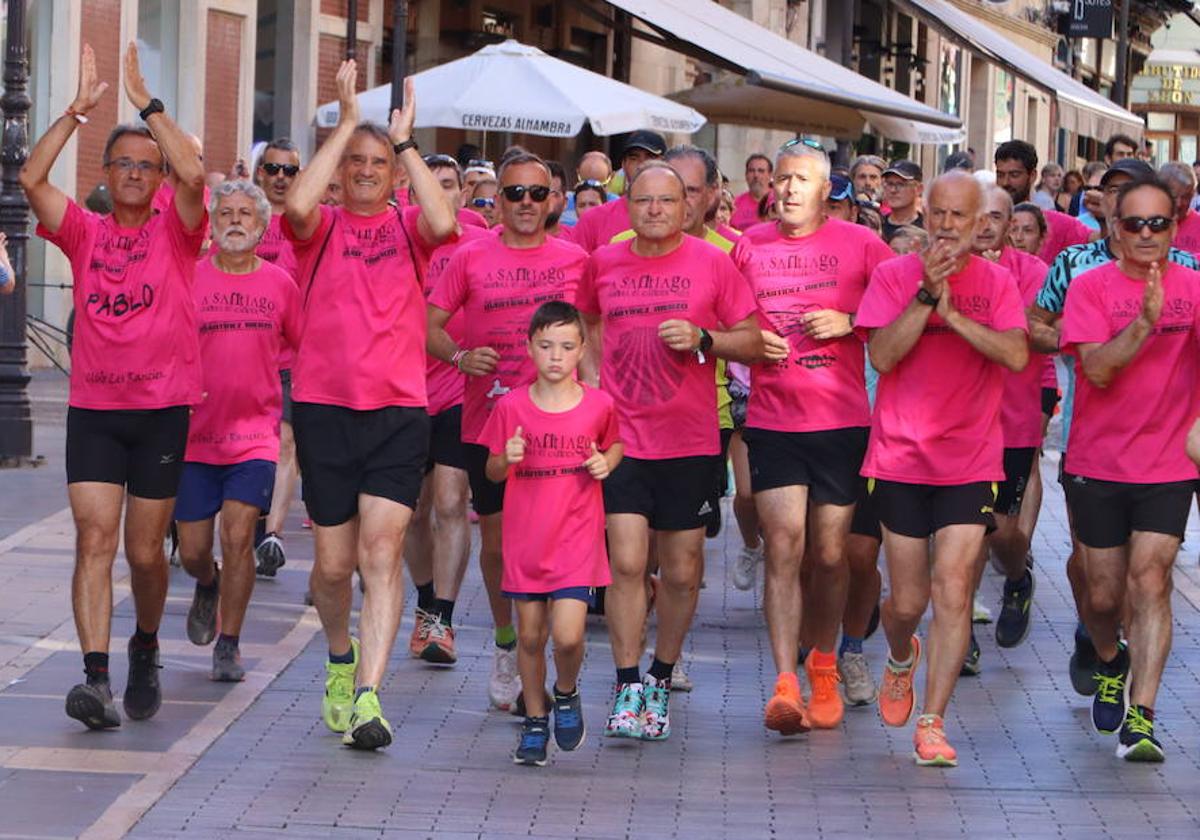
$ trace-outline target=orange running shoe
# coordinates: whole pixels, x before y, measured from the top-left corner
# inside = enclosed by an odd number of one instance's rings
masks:
[[[765,707],[765,727],[786,736],[807,732],[811,727],[801,695],[798,679],[796,673],[782,673],[778,676],[775,686],[775,692]]]
[[[807,657],[805,668],[812,691],[807,711],[812,727],[823,729],[834,729],[842,722],[844,711],[844,704],[838,689],[840,678],[837,668],[837,658],[835,653],[823,653],[815,649]]]
[[[440,614],[435,614],[428,617],[426,628],[426,644],[420,655],[424,661],[436,664],[454,664],[457,660],[455,641],[455,632],[453,628],[444,623]]]
[[[919,638],[914,634],[912,638],[912,663],[909,667],[897,669],[892,664],[890,658],[885,668],[879,694],[878,703],[882,719],[886,725],[897,727],[905,726],[909,720],[915,707],[915,696],[913,686],[913,679],[921,657],[921,646]]]
[[[913,756],[917,766],[957,767],[957,753],[946,739],[943,720],[941,716],[930,714],[922,714],[918,718],[914,735],[914,749]]]
[[[413,628],[409,642],[410,657],[420,658],[427,644],[429,632],[429,624],[430,614],[418,607],[415,611]]]

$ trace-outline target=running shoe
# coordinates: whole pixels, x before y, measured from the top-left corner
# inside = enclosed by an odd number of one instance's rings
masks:
[[[913,681],[921,656],[921,640],[914,634],[912,638],[912,664],[906,667],[897,667],[889,658],[884,670],[878,701],[881,716],[885,724],[896,727],[905,726],[910,719],[915,706],[915,697]]]
[[[913,756],[917,766],[956,767],[958,763],[956,752],[946,739],[943,720],[941,716],[930,714],[919,715],[914,733],[914,749]]]
[[[179,543],[177,526],[174,520],[170,524],[167,535],[164,539],[164,553],[168,560],[170,566],[177,567],[181,566],[178,550]]]
[[[189,640],[195,645],[204,646],[212,642],[216,635],[217,627],[220,571],[215,569],[211,587],[204,587],[199,582],[195,583],[193,598],[186,621],[186,629]]]
[[[65,710],[68,716],[81,722],[90,729],[101,730],[120,726],[121,720],[112,697],[111,687],[107,679],[75,685],[66,697]]]
[[[671,677],[670,685],[671,691],[688,692],[693,690],[694,686],[693,682],[685,671],[680,660],[674,664]]]
[[[981,672],[981,649],[978,643],[974,632],[971,632],[970,643],[962,665],[960,669],[960,676],[978,676]]]
[[[1069,662],[1069,674],[1072,685],[1077,694],[1084,696],[1093,696],[1096,691],[1096,684],[1093,677],[1097,664],[1097,655],[1093,644],[1083,624],[1078,622],[1074,634],[1074,649]]]
[[[443,622],[440,615],[433,614],[428,616],[425,644],[420,654],[420,658],[428,663],[450,665],[456,663],[457,657],[455,642],[455,633],[453,628]]]
[[[547,750],[549,738],[549,729],[547,717],[526,717],[522,726],[517,747],[513,754],[513,760],[514,764],[526,766],[545,766],[547,759]]]
[[[977,624],[989,624],[993,621],[991,610],[979,600],[977,594],[973,602],[972,623]]]
[[[322,703],[322,717],[328,728],[333,732],[344,733],[348,730],[355,705],[354,686],[357,665],[359,661],[359,643],[357,639],[351,638],[353,662],[344,664],[326,661],[325,666],[326,672],[325,691]]]
[[[809,719],[813,728],[824,729],[836,728],[842,721],[844,714],[844,704],[838,689],[840,680],[835,657],[829,653],[830,663],[825,665],[815,664],[819,653],[815,649],[808,657],[805,668],[811,690],[811,695],[807,709]]]
[[[575,751],[582,745],[586,736],[586,726],[582,712],[581,696],[577,687],[569,696],[555,698],[553,703],[554,719],[554,735],[557,746],[564,751]]]
[[[311,518],[306,517],[302,519],[301,524],[302,529],[310,530],[314,527]]]
[[[607,721],[605,733],[606,737],[615,737],[639,739],[642,733],[645,708],[645,693],[643,683],[619,683],[612,711]]]
[[[151,718],[161,707],[161,691],[158,672],[161,667],[159,663],[159,649],[155,647],[150,649],[136,648],[131,638],[128,647],[129,670],[126,687],[123,697],[123,705],[125,713],[130,719],[141,720]]]
[[[236,646],[219,644],[214,647],[211,680],[221,682],[239,682],[245,679],[245,671],[241,661],[240,652]]]
[[[374,689],[360,691],[353,700],[352,710],[347,729],[343,736],[343,744],[359,750],[374,750],[386,747],[392,742],[392,733],[390,725],[383,716],[377,693]]]
[[[645,710],[643,716],[641,739],[655,741],[666,740],[670,734],[669,709],[670,681],[666,680],[660,681],[647,673],[643,678]]]
[[[763,562],[764,556],[764,549],[760,541],[759,547],[754,548],[743,546],[734,562],[731,574],[732,582],[735,588],[744,591],[753,589],[757,578],[757,571],[759,564]]]
[[[1095,729],[1102,734],[1112,734],[1118,731],[1126,719],[1129,707],[1129,680],[1130,658],[1124,643],[1119,643],[1117,655],[1113,662],[1107,663],[1098,660],[1093,676],[1096,687],[1092,708],[1092,721]]]
[[[516,700],[513,705],[510,713],[514,716],[522,718],[528,717],[523,689],[518,695]],[[543,689],[543,695],[544,707],[548,710],[553,708],[554,704],[553,698],[548,690]]]
[[[263,577],[274,578],[278,570],[285,565],[286,559],[282,542],[276,533],[268,533],[265,537],[255,548],[256,566],[256,575]]]
[[[1120,730],[1116,756],[1127,761],[1159,763],[1165,760],[1164,752],[1161,744],[1154,737],[1153,731],[1154,725],[1152,717],[1144,714],[1138,706],[1131,704]]]
[[[852,706],[865,706],[876,702],[878,691],[870,671],[865,655],[861,653],[846,652],[839,659],[838,667],[841,678],[846,703]]]
[[[1023,642],[1029,632],[1031,616],[1031,609],[1035,587],[1035,580],[1032,570],[1027,569],[1023,578],[1015,583],[1005,579],[1001,609],[995,628],[995,637],[998,646],[1004,648],[1014,648]]]
[[[767,729],[778,732],[782,735],[788,736],[807,732],[812,726],[803,702],[797,675],[793,673],[780,673],[777,678],[773,695],[767,703],[764,712],[764,724]]]
[[[488,695],[491,706],[502,711],[511,711],[521,692],[521,684],[518,672],[516,649],[506,650],[497,646],[494,650],[493,665],[489,680]]]
[[[412,658],[420,658],[425,647],[428,635],[428,622],[431,615],[419,607],[414,611],[414,623],[409,642],[409,650]]]

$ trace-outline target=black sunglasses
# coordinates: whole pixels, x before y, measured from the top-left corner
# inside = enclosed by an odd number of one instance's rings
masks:
[[[261,166],[265,173],[271,176],[275,176],[282,172],[286,177],[295,177],[301,169],[298,165],[290,164],[268,163],[262,163]]]
[[[510,185],[502,188],[501,192],[506,200],[515,203],[521,202],[527,193],[536,204],[546,201],[551,191],[550,186],[540,185]]]
[[[1169,229],[1173,220],[1160,215],[1147,218],[1132,216],[1119,219],[1122,229],[1131,234],[1139,234],[1143,227],[1148,227],[1153,234],[1161,233]]]

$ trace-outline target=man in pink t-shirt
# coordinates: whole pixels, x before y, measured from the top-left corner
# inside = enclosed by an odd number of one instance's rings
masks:
[[[1036,179],[1038,160],[1036,149],[1028,142],[1021,140],[1013,140],[999,144],[994,154],[996,185],[1008,192],[1014,204],[1030,201]],[[1084,244],[1099,236],[1076,218],[1054,210],[1043,210],[1047,228],[1039,256],[1048,266],[1062,250],[1073,245]]]
[[[1133,761],[1163,761],[1163,748],[1154,736],[1154,704],[1170,649],[1172,570],[1186,528],[1197,472],[1186,453],[1187,433],[1198,412],[1197,318],[1200,313],[1200,274],[1167,261],[1175,229],[1172,193],[1164,182],[1154,179],[1127,183],[1118,194],[1114,216],[1119,259],[1078,276],[1067,290],[1062,329],[1062,348],[1079,360],[1075,405],[1064,468],[1064,485],[1077,536],[1083,545],[1090,607],[1082,616],[1097,653],[1092,719],[1095,728],[1106,735],[1119,731],[1117,756]],[[1132,612],[1122,629],[1124,606]]]
[[[762,338],[754,318],[754,299],[742,275],[722,250],[683,231],[687,210],[684,180],[669,164],[654,162],[641,167],[627,188],[635,238],[607,245],[591,255],[576,301],[589,323],[592,352],[602,351],[599,384],[614,398],[626,457],[605,483],[604,492],[613,583],[606,595],[605,607],[617,676],[617,695],[605,734],[659,741],[669,736],[668,700],[672,673],[694,614],[703,565],[704,527],[716,470],[722,469],[714,365],[717,357],[753,364],[761,358]],[[643,678],[639,670],[646,613],[646,574],[652,529],[661,576],[656,603],[658,626],[653,665]]]
[[[853,333],[853,319],[874,267],[893,256],[887,245],[867,228],[825,217],[825,201],[830,193],[830,163],[825,151],[803,143],[783,147],[776,156],[774,190],[780,221],[753,227],[739,240],[731,255],[756,296],[767,361],[753,369],[744,438],[748,449],[751,485],[766,545],[765,611],[777,676],[774,692],[764,711],[766,727],[789,736],[814,727],[835,728],[843,717],[836,650],[849,584],[846,543],[857,497],[869,426],[863,344]],[[801,630],[801,597],[812,651],[804,662],[813,694],[807,710],[803,702],[796,672]],[[802,593],[800,568],[802,557],[812,566]]]
[[[1192,166],[1186,163],[1170,162],[1159,168],[1159,175],[1171,190],[1175,201],[1174,213],[1176,225],[1176,232],[1172,246],[1200,257],[1200,214],[1190,207],[1196,194],[1196,174]]]
[[[747,186],[747,191],[735,197],[733,213],[729,224],[736,230],[745,231],[760,222],[758,209],[763,198],[770,195],[772,191],[773,162],[766,154],[754,153],[747,158],[745,165],[745,179]],[[769,202],[773,197],[768,197]]]
[[[294,371],[293,422],[306,506],[316,534],[316,557],[309,587],[330,646],[322,714],[327,726],[355,749],[374,749],[389,745],[392,736],[377,695],[400,622],[403,605],[401,553],[426,466],[429,441],[424,352],[424,297],[419,278],[421,260],[455,230],[455,212],[412,141],[415,101],[411,78],[406,86],[403,109],[393,111],[388,129],[359,121],[355,84],[356,61],[348,60],[336,72],[340,115],[338,124],[288,193],[283,225],[299,261],[304,323]],[[363,645],[350,636],[351,578],[357,567],[365,588],[359,626]],[[416,199],[402,210],[391,203],[398,166],[407,170]],[[342,181],[342,206],[330,207],[319,203],[335,174]]]
[[[488,451],[481,436],[486,420],[501,395],[532,380],[537,373],[526,350],[526,329],[539,304],[554,299],[573,302],[586,259],[584,252],[573,244],[547,235],[544,224],[550,211],[551,176],[542,158],[524,153],[506,160],[499,172],[498,210],[503,224],[502,231],[463,244],[449,260],[428,300],[428,354],[454,366],[467,375],[463,399],[461,435],[473,509],[480,516],[481,538],[480,562],[496,629],[492,671],[488,692],[493,707],[511,710],[519,695],[511,601],[501,593],[503,487],[488,480],[485,473]],[[463,312],[463,334],[456,339],[447,329],[454,314]]]
[[[879,697],[881,715],[887,726],[905,726],[915,709],[913,682],[923,647],[915,632],[932,597],[933,617],[923,709],[914,734],[914,758],[919,765],[956,766],[958,756],[945,737],[943,717],[969,645],[977,560],[992,513],[997,483],[1003,479],[1003,441],[999,418],[1006,370],[1021,371],[1029,360],[1026,323],[1017,288],[1008,271],[969,253],[983,210],[983,187],[970,175],[957,169],[934,180],[926,199],[926,225],[933,243],[927,251],[887,261],[877,268],[857,311],[856,330],[867,339],[871,363],[880,374],[864,473],[871,481],[871,496],[881,521],[891,589],[880,616],[890,649]]]
[[[212,193],[212,252],[196,266],[194,297],[199,325],[204,397],[191,417],[186,454],[174,516],[178,523],[180,560],[186,572],[197,580],[186,624],[188,637],[197,646],[215,641],[211,676],[215,681],[237,682],[245,678],[239,651],[240,632],[255,580],[254,533],[259,516],[269,509],[275,485],[275,467],[280,447],[279,420],[282,396],[277,360],[282,349],[299,341],[301,299],[294,279],[287,272],[257,256],[255,250],[271,217],[271,206],[262,190],[244,179],[221,183]],[[218,570],[213,551],[215,516],[220,513],[221,566]]]
[[[579,220],[572,231],[572,241],[589,253],[611,242],[612,238],[630,228],[630,213],[627,196],[623,196],[594,208]],[[634,131],[629,137],[624,148],[620,165],[625,174],[626,192],[637,172],[645,163],[662,157],[666,150],[666,143],[662,135],[649,131]]]
[[[118,544],[125,496],[124,549],[131,568],[137,629],[129,644],[129,675],[122,702],[127,716],[138,721],[153,716],[161,705],[157,632],[164,611],[168,577],[163,551],[187,441],[189,408],[201,397],[199,350],[192,293],[193,269],[204,237],[203,168],[191,142],[146,89],[134,45],[125,53],[122,75],[126,97],[148,126],[119,126],[109,135],[102,157],[113,213],[102,217],[83,209],[49,181],[50,170],[73,134],[100,101],[107,87],[98,77],[94,52],[84,45],[77,96],[35,144],[19,178],[38,223],[38,234],[59,247],[71,262],[76,316],[67,427],[66,464],[69,498],[77,529],[73,604],[87,681],[72,688],[66,700],[66,713],[93,729],[117,727],[121,721],[112,699],[108,668],[112,601],[112,566]],[[172,201],[159,213],[151,208],[167,161],[179,182]]]

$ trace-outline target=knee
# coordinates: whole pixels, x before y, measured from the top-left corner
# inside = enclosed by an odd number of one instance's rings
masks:
[[[1091,610],[1094,614],[1108,615],[1113,614],[1121,609],[1124,601],[1120,587],[1114,581],[1106,579],[1096,579],[1094,575],[1088,586],[1088,603]]]
[[[557,636],[554,640],[554,647],[556,655],[571,658],[581,654],[584,646],[583,640],[580,635],[571,633]]]
[[[440,488],[434,497],[434,512],[440,522],[448,521],[456,519],[465,520],[467,513],[467,494],[458,488]]]
[[[924,614],[927,604],[925,599],[920,597],[917,593],[901,593],[894,590],[890,595],[888,601],[888,610],[895,619],[907,623],[915,623],[920,621]]]
[[[325,563],[318,562],[313,564],[310,581],[313,586],[331,588],[335,588],[348,585],[352,577],[354,571],[352,567],[346,567],[339,564]]]
[[[1169,597],[1173,587],[1171,567],[1165,564],[1155,564],[1130,572],[1129,579],[1130,600],[1134,605],[1147,601],[1159,601]]]
[[[253,529],[236,529],[222,526],[220,536],[223,560],[227,562],[231,559],[245,558],[250,556],[253,552],[253,544],[254,534]]]
[[[812,571],[824,574],[830,574],[839,572],[848,567],[847,559],[843,549],[831,546],[820,546],[809,552],[806,558],[806,564],[811,564]]]
[[[969,610],[973,601],[973,587],[974,581],[971,575],[954,574],[945,576],[934,580],[931,587],[931,597],[936,609],[951,615],[962,613]]]
[[[685,594],[698,591],[701,566],[699,558],[689,557],[687,561],[670,563],[666,566],[660,566],[659,577],[661,584],[666,588],[675,592]]]
[[[111,566],[118,547],[118,535],[116,531],[109,532],[98,528],[79,529],[76,541],[76,549],[78,562],[85,565],[92,565]]]
[[[539,624],[519,623],[518,632],[518,642],[521,652],[529,656],[539,656],[544,649],[545,639],[545,633]]]

